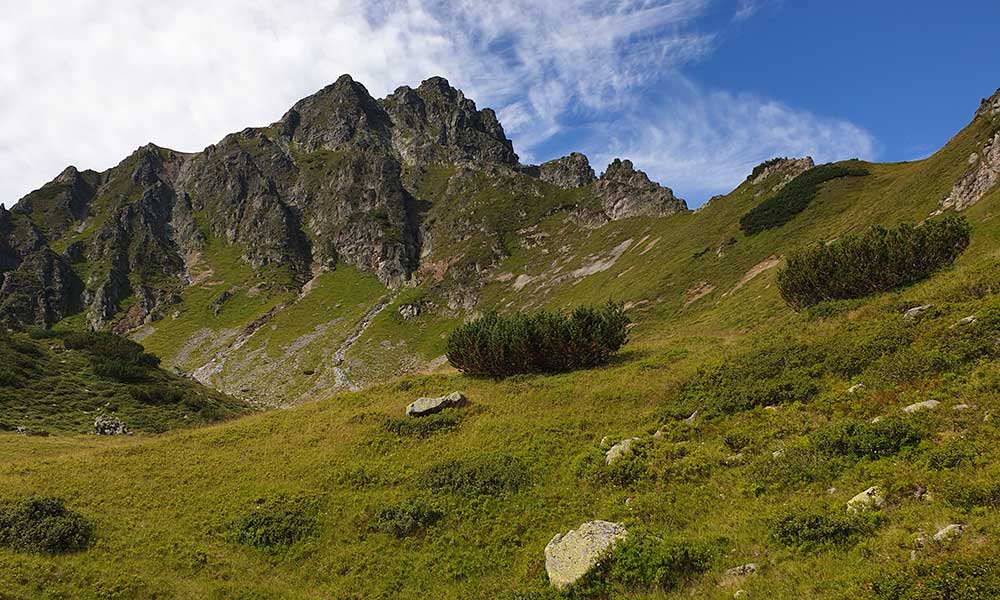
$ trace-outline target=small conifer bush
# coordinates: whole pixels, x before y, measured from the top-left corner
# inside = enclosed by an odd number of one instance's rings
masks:
[[[550,311],[504,316],[491,312],[473,322],[460,326],[449,335],[447,342],[447,356],[452,365],[464,372],[474,375],[502,378],[517,374],[530,373],[560,372],[592,367],[604,363],[627,342],[627,329],[630,321],[621,304],[610,302],[602,307],[579,307],[569,314]]]
[[[850,235],[828,244],[813,246],[789,256],[786,267],[778,273],[777,282],[782,297],[793,308],[801,310],[827,300],[857,298],[894,289],[923,279],[938,269],[953,263],[969,244],[970,227],[964,217],[950,217],[929,221],[919,226],[904,224],[892,229],[876,227],[857,235]]]

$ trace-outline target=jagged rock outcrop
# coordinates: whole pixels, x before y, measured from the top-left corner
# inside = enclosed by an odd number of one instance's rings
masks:
[[[381,102],[392,122],[392,144],[405,164],[414,165],[436,162],[456,162],[468,160],[512,166],[518,165],[518,158],[494,111],[488,108],[478,110],[475,103],[441,77],[433,77],[425,80],[416,90],[404,85]]]
[[[582,187],[591,184],[597,180],[595,173],[586,156],[580,153],[575,152],[566,156],[543,163],[538,168],[538,175],[543,181],[564,189],[570,189]]]
[[[93,171],[80,172],[74,166],[69,166],[56,178],[39,189],[22,198],[12,210],[13,212],[32,216],[34,222],[43,226],[46,237],[53,238],[58,237],[68,230],[74,222],[82,221],[86,216],[87,210],[95,195],[101,176]]]
[[[1000,129],[993,136],[986,141],[980,151],[971,155],[969,161],[972,168],[956,183],[948,197],[941,202],[941,209],[954,208],[960,211],[966,209],[977,202],[1000,182]]]
[[[48,326],[76,311],[82,284],[66,261],[60,256],[48,248],[44,248],[25,257],[20,263],[17,269],[6,273],[0,286],[0,323],[7,327]]]
[[[990,97],[982,100],[980,105],[975,114],[976,118],[984,117],[985,118],[991,118],[1000,114],[1000,88]]]
[[[616,220],[634,217],[660,217],[688,210],[685,201],[676,197],[671,189],[651,181],[643,171],[635,169],[631,161],[615,159],[593,186],[593,192],[600,204],[605,215],[611,220]]]
[[[769,193],[777,192],[799,175],[807,170],[816,167],[812,157],[807,156],[802,158],[780,158],[767,161],[753,171],[748,178],[751,184],[757,185],[776,175],[780,175],[773,186],[768,189]]]

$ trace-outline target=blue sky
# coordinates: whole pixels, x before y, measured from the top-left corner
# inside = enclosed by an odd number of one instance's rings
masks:
[[[979,101],[1000,86],[1000,69],[996,65],[996,24],[1000,22],[1000,2],[753,0],[416,0],[229,0],[140,3],[129,0],[0,0],[5,17],[0,23],[0,202],[9,206],[69,165],[105,170],[147,141],[183,151],[196,151],[245,126],[271,123],[296,101],[349,72],[377,97],[441,74],[481,105],[495,107],[522,160],[537,162],[576,150],[586,152],[599,173],[613,157],[626,157],[695,206],[736,186],[756,163],[776,155],[813,155],[819,162],[859,156],[871,160],[911,160],[930,154],[968,122]]]

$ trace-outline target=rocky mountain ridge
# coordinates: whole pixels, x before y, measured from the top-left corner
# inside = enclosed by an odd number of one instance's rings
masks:
[[[6,282],[0,292],[0,318],[7,326],[50,325],[77,310],[85,310],[89,327],[126,331],[148,319],[161,318],[187,286],[209,239],[219,239],[240,248],[240,258],[254,269],[280,271],[279,284],[299,288],[316,275],[344,263],[373,274],[391,290],[413,282],[434,244],[429,203],[416,192],[427,170],[443,165],[457,169],[449,184],[452,194],[470,194],[507,185],[525,191],[525,201],[538,192],[532,180],[563,189],[587,188],[597,205],[586,210],[596,224],[636,216],[656,216],[686,210],[684,202],[624,161],[615,161],[598,180],[584,155],[575,153],[537,167],[522,165],[493,110],[479,108],[441,77],[430,78],[416,88],[404,86],[380,101],[347,75],[294,105],[279,121],[267,127],[246,129],[191,155],[151,145],[143,146],[117,166],[102,173],[69,167],[51,182],[21,199],[11,210],[0,213],[0,271]],[[496,235],[481,223],[465,223],[468,233]],[[481,261],[471,267],[476,273],[490,265]]]

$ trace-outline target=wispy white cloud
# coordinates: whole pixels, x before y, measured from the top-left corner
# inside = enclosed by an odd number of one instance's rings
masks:
[[[468,0],[288,0],[276,3],[264,0],[177,0],[167,3],[140,3],[129,0],[0,0],[5,17],[0,23],[0,202],[8,204],[50,179],[67,164],[102,169],[111,166],[135,148],[149,141],[184,151],[199,150],[229,132],[275,121],[293,102],[348,72],[379,96],[437,73],[446,76],[481,104],[495,107],[523,159],[543,159],[556,150],[551,142],[584,127],[581,143],[601,160],[613,154],[632,155],[638,164],[680,191],[717,189],[742,176],[746,166],[767,154],[791,154],[807,148],[818,156],[862,155],[873,147],[869,135],[847,123],[825,119],[767,99],[696,88],[683,74],[687,65],[710,58],[719,37],[700,23],[716,0],[566,0],[559,2]],[[747,19],[760,1],[740,0],[732,16]]]

